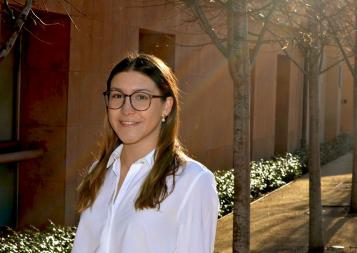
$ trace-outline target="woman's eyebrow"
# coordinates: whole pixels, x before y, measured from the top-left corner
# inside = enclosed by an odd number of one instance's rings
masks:
[[[112,87],[108,90],[113,91],[118,91],[122,92],[122,90],[120,88]]]
[[[144,89],[144,88],[142,89],[136,89],[132,90],[131,94],[132,93],[137,92],[143,92],[141,91],[148,92],[153,92],[153,91],[149,89]],[[123,90],[119,88],[113,87],[109,89],[112,90],[123,92]]]

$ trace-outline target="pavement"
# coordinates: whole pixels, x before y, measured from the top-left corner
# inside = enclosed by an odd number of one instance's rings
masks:
[[[250,248],[252,253],[299,253],[307,252],[308,248],[308,175],[305,175],[300,178],[251,203],[251,244]],[[350,198],[351,182],[352,154],[349,153],[325,165],[321,169],[322,196],[323,216],[323,227],[326,252],[342,252],[357,253],[357,215],[348,214]],[[215,253],[232,253],[232,214],[228,214],[218,221],[215,245]]]

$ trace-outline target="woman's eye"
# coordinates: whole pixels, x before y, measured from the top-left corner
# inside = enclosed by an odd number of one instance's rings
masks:
[[[140,101],[141,99],[141,101],[144,100],[148,100],[149,98],[150,97],[146,94],[136,94],[135,97],[135,99]]]
[[[111,93],[111,98],[115,99],[119,99],[123,98],[123,94],[119,93]]]

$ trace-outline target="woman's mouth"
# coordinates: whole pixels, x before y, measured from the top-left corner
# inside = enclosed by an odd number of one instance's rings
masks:
[[[120,121],[120,124],[125,127],[135,126],[135,125],[139,124],[139,122],[133,121]]]

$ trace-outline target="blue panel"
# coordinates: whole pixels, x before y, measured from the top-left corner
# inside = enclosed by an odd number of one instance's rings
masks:
[[[16,183],[17,181],[16,164],[0,164],[0,226],[5,226],[16,227],[16,197],[17,187]]]

